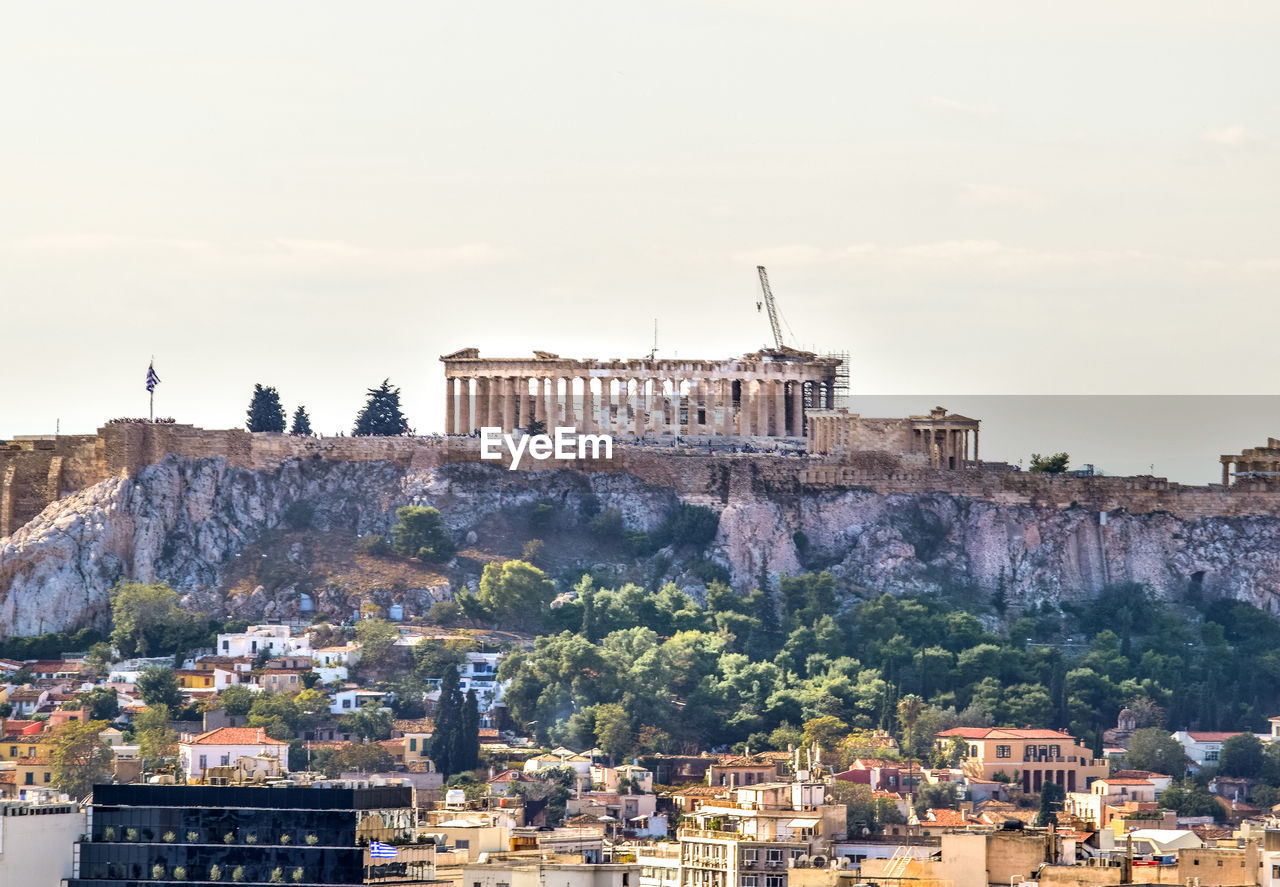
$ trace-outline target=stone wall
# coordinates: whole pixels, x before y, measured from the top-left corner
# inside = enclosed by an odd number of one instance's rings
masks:
[[[809,492],[861,489],[883,494],[945,493],[1004,504],[1064,508],[1076,505],[1099,511],[1122,509],[1135,514],[1166,512],[1181,518],[1280,514],[1280,485],[1240,482],[1230,487],[1219,485],[1189,486],[1154,477],[1080,477],[1017,472],[995,464],[958,471],[918,468],[902,457],[895,462],[857,464],[857,460],[760,453],[711,453],[696,449],[615,445],[613,459],[563,461],[523,459],[519,471],[566,469],[630,473],[645,482],[674,491],[688,501],[717,506],[736,498],[789,496]],[[292,459],[321,459],[339,461],[386,461],[401,467],[427,470],[446,463],[479,461],[479,442],[471,438],[348,437],[314,438],[239,430],[206,430],[187,425],[135,423],[104,426],[97,434],[0,441],[0,537],[8,536],[58,498],[112,477],[130,477],[170,453],[185,458],[222,458],[232,465],[250,469],[273,468]]]

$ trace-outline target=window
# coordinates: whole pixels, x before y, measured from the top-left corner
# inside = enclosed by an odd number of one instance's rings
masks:
[[[979,753],[977,744],[969,746],[969,757],[978,757]]]
[[[410,751],[417,751],[417,738],[410,738],[408,745]]]
[[[770,875],[765,877],[765,887],[783,887],[784,880],[782,876]]]
[[[758,876],[753,874],[751,875],[745,875],[741,876],[740,887],[758,887]]]
[[[1216,749],[1205,751],[1204,758],[1205,762],[1215,762],[1219,760],[1219,751]]]
[[[743,850],[743,861],[753,863],[758,860],[758,852],[757,848],[747,848]]]
[[[51,774],[49,771],[45,771],[43,775],[43,780],[45,783],[49,783],[51,779]],[[1218,863],[1221,865],[1221,862]]]
[[[768,849],[766,858],[769,863],[782,862],[782,851],[779,849]]]
[[[28,771],[25,775],[25,785],[34,785],[34,772]]]
[[[1007,745],[996,745],[996,758],[1011,758],[1011,746]]]
[[[37,749],[33,746],[28,749],[28,758],[35,758]]]
[[[1049,752],[1051,757],[1057,758],[1061,757],[1061,747],[1058,745],[1054,745],[1049,747]]]
[[[459,839],[455,841],[455,848],[465,850],[469,849],[469,839]]]
[[[9,753],[11,758],[14,758],[18,757],[18,746],[10,746],[10,750]]]
[[[230,766],[230,753],[221,755],[221,766]]]
[[[199,769],[202,771],[208,768],[207,760],[207,755],[199,755]]]
[[[348,698],[344,698],[342,701],[342,709],[351,709],[351,700]]]
[[[622,875],[622,883],[623,887],[628,887],[629,883],[629,873],[625,872]]]

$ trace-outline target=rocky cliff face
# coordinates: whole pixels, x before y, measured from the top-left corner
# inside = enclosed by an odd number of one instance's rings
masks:
[[[230,601],[225,584],[241,553],[287,523],[298,502],[306,505],[307,525],[317,533],[386,533],[396,507],[407,504],[435,505],[460,542],[474,532],[483,537],[494,521],[540,502],[554,503],[565,521],[580,521],[585,500],[619,510],[629,528],[654,529],[678,502],[674,493],[625,474],[560,471],[512,472],[465,462],[421,470],[385,463],[294,459],[270,471],[235,468],[222,459],[183,459],[170,455],[129,479],[113,478],[49,505],[38,517],[0,543],[0,634],[30,634],[75,627],[105,614],[110,586],[122,578],[167,582],[187,594],[192,608],[253,618],[296,613],[298,594],[255,593]],[[1085,596],[1111,582],[1139,581],[1168,597],[1193,587],[1275,609],[1280,582],[1280,521],[1272,517],[1209,518],[1187,522],[1162,513],[1101,515],[1094,511],[1002,505],[945,494],[882,495],[852,489],[836,493],[736,494],[724,505],[718,536],[709,553],[744,588],[769,575],[829,567],[847,584],[885,591],[919,591],[947,586],[993,589],[1002,579],[1011,598],[1046,599]],[[474,579],[478,564],[454,563],[444,580],[425,588],[400,590],[417,609]],[[683,563],[702,554],[675,547],[657,557],[642,574],[691,583]],[[549,548],[558,544],[557,535],[546,533]],[[597,554],[583,551],[585,566]]]

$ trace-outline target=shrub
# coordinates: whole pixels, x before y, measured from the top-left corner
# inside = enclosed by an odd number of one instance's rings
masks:
[[[535,561],[541,554],[545,548],[545,544],[543,540],[539,539],[530,539],[525,542],[522,548],[522,559],[531,562]]]
[[[546,528],[550,525],[555,513],[555,507],[548,503],[538,503],[531,508],[529,519],[529,524],[532,529],[538,530]]]
[[[314,845],[318,843],[318,839],[316,835],[312,834],[308,834],[305,838],[306,844],[310,845]]]
[[[605,509],[590,519],[587,526],[590,533],[601,540],[613,540],[621,537],[625,527],[621,513],[616,509]]]
[[[220,865],[214,864],[209,868],[208,879],[211,881],[220,881],[223,873]]]
[[[405,506],[396,510],[397,523],[391,530],[392,550],[403,556],[414,557],[424,562],[441,563],[448,561],[456,552],[456,547],[444,524],[437,509],[429,507]]]
[[[437,601],[429,608],[427,616],[430,623],[441,625],[448,625],[458,620],[461,616],[461,608],[455,601]]]
[[[199,836],[198,832],[194,831],[187,831],[186,838],[189,843],[195,843],[199,840]]]
[[[152,880],[160,880],[164,878],[166,873],[166,868],[164,864],[157,863],[152,866]]]
[[[176,839],[176,834],[171,830],[165,832],[162,837],[163,841],[167,843],[173,843]]]
[[[384,536],[380,534],[369,534],[358,539],[355,544],[356,549],[361,552],[373,556],[385,556],[391,554],[391,547]]]
[[[185,881],[187,878],[187,869],[183,866],[179,865],[174,867],[173,875],[174,879],[180,881]]]
[[[623,535],[624,548],[630,556],[642,556],[651,552],[655,548],[648,532],[640,530],[626,530]]]
[[[243,866],[236,866],[232,872],[232,880],[235,882],[243,882],[245,873]]]
[[[234,841],[234,834],[231,832],[229,832],[224,834],[223,838],[224,844],[232,844]]]

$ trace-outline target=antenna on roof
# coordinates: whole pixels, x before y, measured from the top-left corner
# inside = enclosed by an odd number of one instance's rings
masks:
[[[648,358],[651,362],[656,359],[656,353],[658,349],[658,322],[656,316],[654,319],[653,346],[649,354]]]

